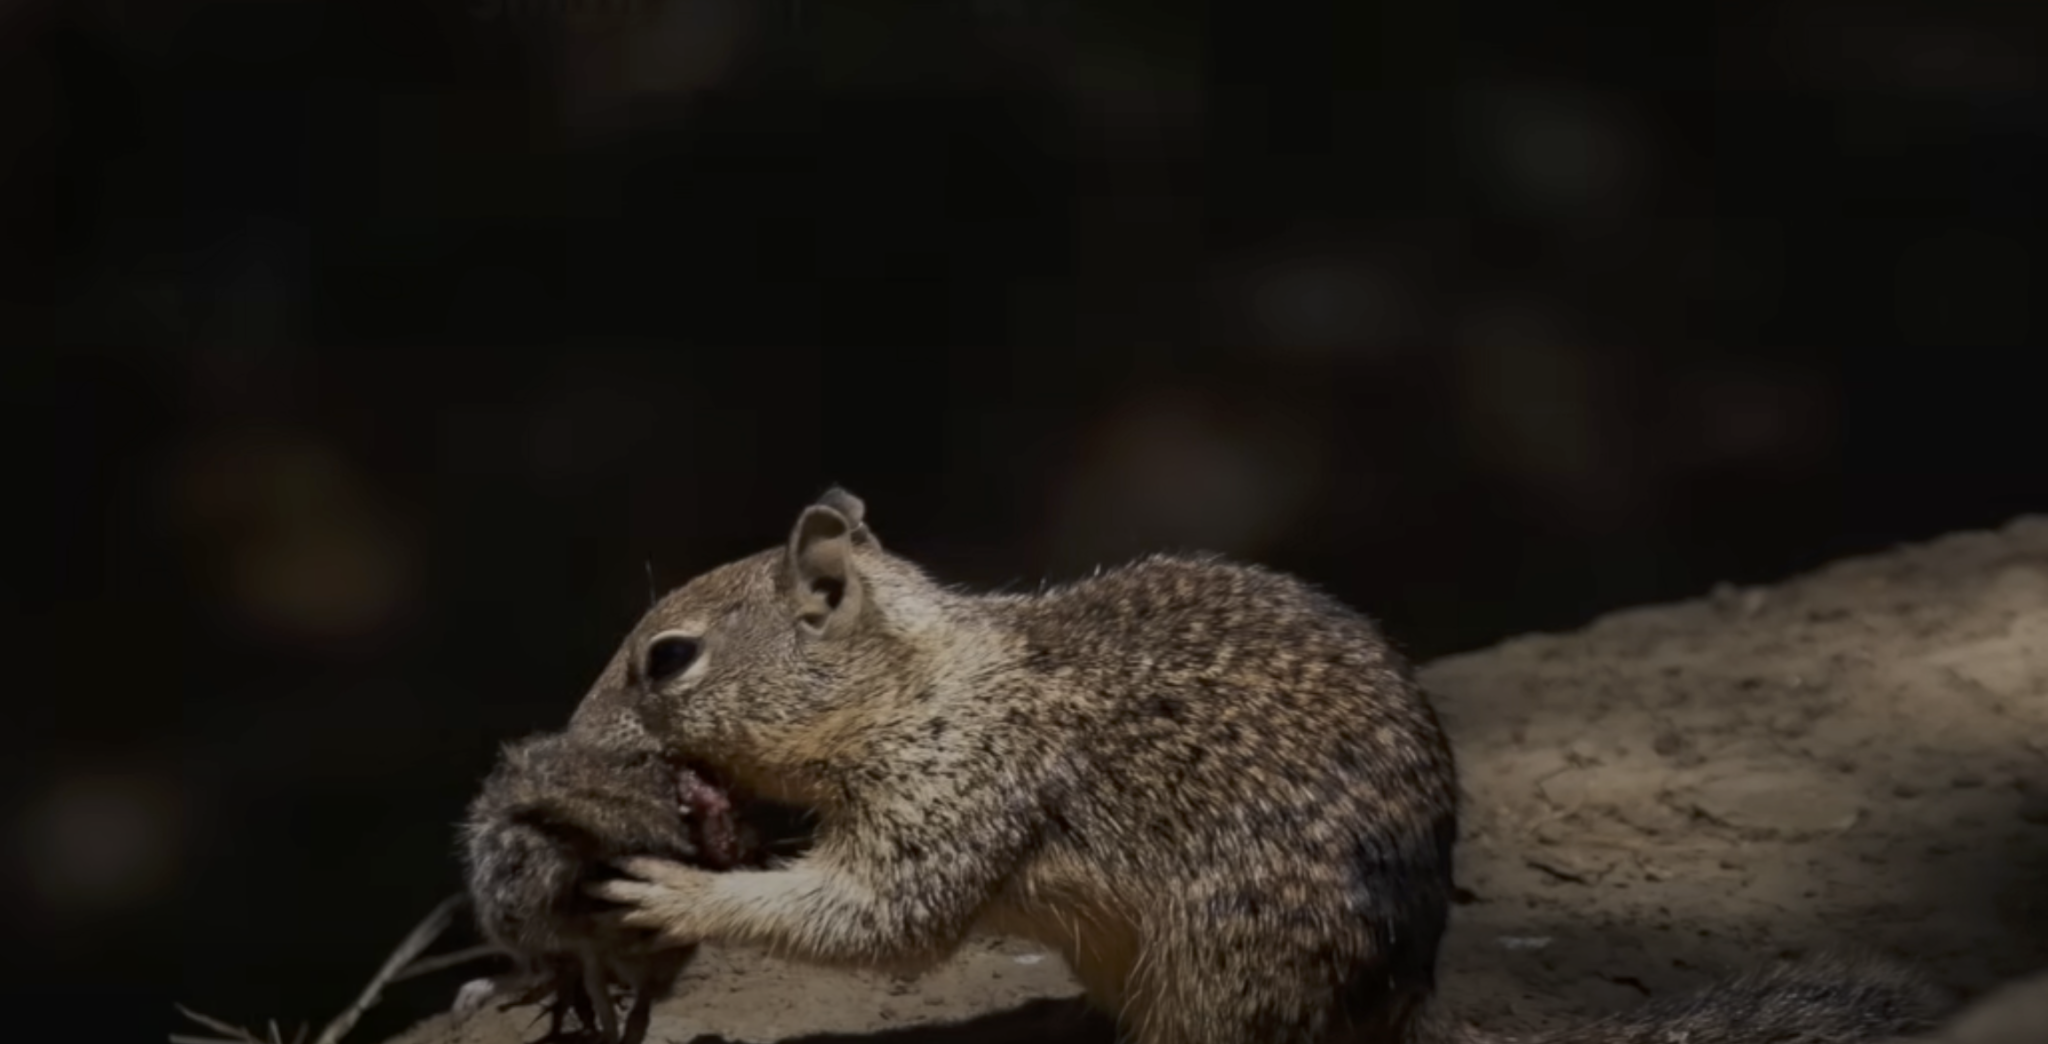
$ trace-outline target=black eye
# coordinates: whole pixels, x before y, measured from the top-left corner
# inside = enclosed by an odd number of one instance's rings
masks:
[[[677,634],[660,635],[649,643],[644,653],[643,676],[649,685],[658,685],[669,680],[688,669],[698,656],[701,645],[697,639]]]

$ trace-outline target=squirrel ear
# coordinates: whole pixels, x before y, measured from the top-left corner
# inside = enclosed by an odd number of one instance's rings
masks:
[[[802,512],[789,539],[787,565],[798,622],[814,634],[830,638],[846,634],[859,618],[864,607],[864,589],[852,563],[855,545],[867,542],[858,537],[860,502],[836,489]],[[848,501],[853,509],[853,518],[840,508]],[[834,493],[841,493],[845,500],[835,504]]]
[[[819,497],[814,506],[829,508],[839,513],[846,520],[849,538],[858,545],[880,549],[880,542],[866,523],[864,501],[842,487],[834,485]]]

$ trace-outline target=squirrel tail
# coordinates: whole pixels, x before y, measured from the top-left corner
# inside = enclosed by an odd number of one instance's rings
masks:
[[[1879,1044],[1936,1030],[1954,1004],[1941,991],[1915,973],[1883,959],[1863,954],[1825,954],[1749,971],[1686,994],[1657,999],[1628,1010],[1563,1029],[1527,1036],[1500,1035],[1439,1023],[1421,1035],[1420,1044],[1681,1044]]]

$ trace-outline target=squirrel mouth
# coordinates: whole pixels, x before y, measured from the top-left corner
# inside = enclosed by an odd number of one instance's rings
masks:
[[[799,856],[817,841],[815,813],[811,809],[782,803],[755,794],[714,768],[698,760],[669,757],[668,764],[674,779],[676,804],[695,854],[692,860],[707,869],[721,871],[742,868],[766,868],[785,858]]]
[[[689,826],[699,850],[699,856],[711,869],[726,870],[738,865],[746,856],[734,790],[707,767],[697,763],[677,762],[673,764],[678,809]]]

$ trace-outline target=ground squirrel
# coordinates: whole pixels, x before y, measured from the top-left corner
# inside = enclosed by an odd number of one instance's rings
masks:
[[[860,499],[835,488],[802,512],[784,546],[714,569],[659,600],[633,630],[575,712],[569,732],[622,758],[654,758],[747,801],[763,798],[813,810],[818,826],[809,852],[765,869],[716,872],[646,847],[586,891],[615,905],[599,919],[658,933],[660,945],[744,944],[808,962],[913,971],[942,959],[975,929],[1032,938],[1062,954],[1091,998],[1141,1044],[1421,1044],[1469,1039],[1426,1010],[1450,907],[1459,797],[1452,749],[1409,667],[1366,617],[1287,575],[1214,557],[1156,556],[1037,594],[971,594],[940,585],[875,539]],[[1762,1040],[1845,1044],[1919,1031],[1932,1024],[1939,1002],[1912,978],[1883,965],[1819,960],[1750,975],[1551,1038],[1576,1044],[1748,1044]]]

